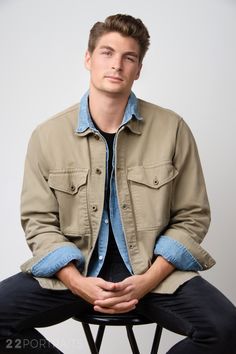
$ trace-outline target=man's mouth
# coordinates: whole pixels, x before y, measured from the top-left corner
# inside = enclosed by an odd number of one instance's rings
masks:
[[[120,77],[115,76],[111,75],[107,75],[104,77],[113,81],[119,81],[120,82],[124,80]]]

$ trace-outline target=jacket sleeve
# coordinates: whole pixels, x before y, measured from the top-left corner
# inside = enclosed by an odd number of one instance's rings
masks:
[[[175,151],[173,159],[173,163],[178,173],[173,183],[169,223],[162,236],[157,240],[154,251],[155,255],[161,255],[176,266],[179,270],[203,270],[209,268],[216,263],[212,258],[200,245],[209,228],[210,220],[210,211],[206,188],[200,161],[195,141],[193,135],[187,125],[182,118],[179,123],[176,139]]]
[[[84,261],[83,255],[74,243],[70,242],[62,233],[60,229],[59,208],[57,200],[53,192],[48,185],[47,181],[48,177],[48,160],[50,156],[44,156],[42,149],[42,145],[40,138],[39,127],[33,133],[29,142],[25,163],[24,177],[21,198],[21,220],[22,226],[25,232],[27,243],[33,254],[32,258],[21,266],[21,270],[25,272],[31,273],[35,276],[47,277],[52,275],[68,263],[74,261],[78,268],[82,268]]]

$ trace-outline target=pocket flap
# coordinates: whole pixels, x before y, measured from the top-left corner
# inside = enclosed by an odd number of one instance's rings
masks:
[[[128,169],[128,180],[138,183],[143,184],[152,188],[158,189],[159,188],[172,180],[177,176],[178,172],[175,168],[171,163],[162,163],[164,164],[160,164],[153,166],[137,166],[129,168]]]
[[[77,193],[78,189],[87,182],[88,169],[80,169],[80,170],[65,172],[53,172],[49,174],[48,185],[52,188],[72,195]]]

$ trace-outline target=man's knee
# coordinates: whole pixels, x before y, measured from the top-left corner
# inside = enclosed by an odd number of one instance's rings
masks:
[[[205,330],[200,332],[196,331],[195,335],[196,335],[198,341],[207,343],[208,347],[211,348],[212,352],[222,354],[236,354],[236,337],[235,333],[236,323],[236,310],[232,305],[232,309],[230,312],[219,314],[219,312],[216,316],[217,320],[211,321],[210,319],[204,324]]]

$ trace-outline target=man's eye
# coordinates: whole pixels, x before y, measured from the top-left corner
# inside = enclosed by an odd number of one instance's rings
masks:
[[[104,55],[109,56],[112,54],[111,51],[102,51],[103,56]]]
[[[126,59],[131,62],[135,62],[135,61],[134,57],[127,56]]]

